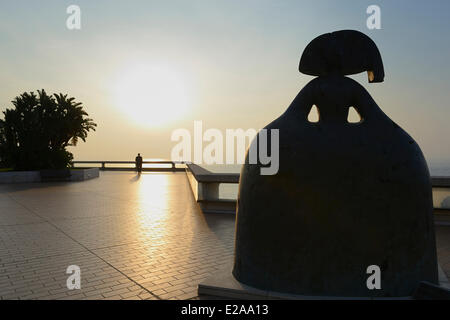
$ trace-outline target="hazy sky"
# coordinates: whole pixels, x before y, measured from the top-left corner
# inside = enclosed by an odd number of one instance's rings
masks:
[[[450,73],[450,1],[349,1],[270,1],[266,0],[238,1],[170,1],[55,0],[51,1],[0,0],[0,111],[12,106],[10,102],[19,93],[45,88],[49,92],[67,93],[83,103],[90,116],[98,123],[98,130],[72,150],[77,160],[129,160],[139,151],[147,158],[168,158],[175,143],[170,141],[171,132],[178,127],[193,130],[193,120],[202,120],[204,128],[261,128],[283,113],[297,93],[312,77],[300,74],[297,69],[301,53],[310,40],[323,33],[343,29],[356,29],[369,35],[380,48],[386,74],[385,83],[368,85],[365,73],[354,77],[365,86],[382,109],[417,141],[431,164],[450,163],[450,87],[448,78]],[[374,3],[381,7],[382,30],[368,30],[366,26],[366,7]],[[81,30],[67,30],[66,25],[66,9],[71,3],[81,7]],[[143,112],[136,106],[145,100],[152,102]],[[147,71],[156,73],[162,82],[146,76]]]

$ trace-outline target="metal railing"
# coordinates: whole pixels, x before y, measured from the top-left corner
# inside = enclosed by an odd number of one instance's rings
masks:
[[[72,168],[87,168],[75,166],[77,164],[90,164],[99,165],[99,170],[124,171],[132,171],[136,170],[135,165],[135,161],[104,161],[102,160],[98,161],[72,161],[71,164]],[[179,161],[153,160],[151,161],[143,161],[142,164],[143,164],[142,171],[185,171],[184,162]],[[108,165],[125,164],[133,166],[124,166],[120,167],[116,166],[110,166]],[[144,166],[145,164],[150,165],[157,165],[152,167]],[[177,165],[183,165],[183,167],[177,167]]]
[[[431,178],[433,193],[434,217],[435,223],[441,224],[450,225],[450,177],[446,176],[433,176]]]

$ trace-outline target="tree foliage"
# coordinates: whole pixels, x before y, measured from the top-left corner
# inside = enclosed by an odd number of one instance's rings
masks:
[[[66,146],[75,146],[80,138],[84,142],[89,132],[97,126],[83,109],[82,103],[76,102],[74,97],[69,98],[65,95],[61,94],[48,95],[44,90],[38,90],[37,95],[33,92],[21,94],[12,101],[14,108],[3,111],[4,119],[0,121],[0,156],[3,166],[11,167],[17,170],[58,169],[67,167],[73,158],[73,154],[66,150]]]

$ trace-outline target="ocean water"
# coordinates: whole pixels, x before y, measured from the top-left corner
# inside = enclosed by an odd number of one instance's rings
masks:
[[[443,176],[450,177],[450,166],[430,166],[429,171],[430,169],[430,175],[433,176]]]

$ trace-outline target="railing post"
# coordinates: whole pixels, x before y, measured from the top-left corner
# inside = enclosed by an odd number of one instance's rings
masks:
[[[211,201],[215,201],[219,200],[219,183],[214,183],[211,182],[207,183],[199,183],[198,200]]]
[[[102,162],[102,168],[101,166],[102,170],[105,170],[105,162]]]

